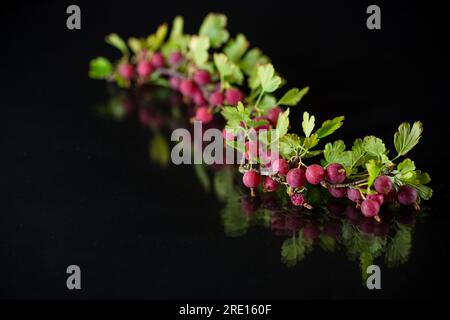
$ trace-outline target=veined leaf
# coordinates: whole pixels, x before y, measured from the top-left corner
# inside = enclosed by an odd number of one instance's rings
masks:
[[[247,50],[249,46],[249,42],[243,34],[238,34],[236,38],[232,40],[230,40],[223,50],[230,60],[236,63],[240,60]]]
[[[386,154],[386,148],[382,140],[381,139],[374,136],[366,136],[363,141],[363,147],[366,152],[370,155],[376,157],[381,158],[383,157],[381,156]]]
[[[264,64],[269,63],[269,58],[262,53],[260,49],[256,48],[252,48],[246,53],[239,63],[239,64],[241,68],[247,75],[256,74],[256,66]]]
[[[412,129],[409,123],[402,123],[399,127],[397,131],[394,136],[394,145],[399,157],[407,154],[419,141],[421,137],[423,131],[423,127],[422,122],[418,121],[413,124]]]
[[[298,104],[299,102],[303,97],[305,95],[309,92],[309,87],[306,87],[300,90],[296,88],[291,89],[285,93],[281,99],[279,100],[277,104],[280,105],[294,106]]]
[[[341,127],[345,118],[344,116],[340,116],[330,120],[326,120],[322,125],[316,132],[319,138],[322,138],[332,134],[335,131]]]
[[[284,136],[288,131],[289,127],[289,111],[290,113],[289,107],[288,109],[281,113],[279,115],[276,127],[277,131],[278,129],[278,134],[280,138]]]
[[[311,133],[314,128],[315,124],[315,117],[313,116],[310,117],[309,113],[305,111],[303,114],[303,118],[302,127],[306,137],[309,137]]]
[[[210,41],[211,47],[216,48],[220,47],[224,43],[229,39],[229,33],[226,29],[227,21],[227,17],[222,14],[215,14],[211,13],[206,16],[201,26],[199,31],[199,35],[202,36],[208,37]]]
[[[337,160],[340,160],[344,152],[346,147],[343,141],[341,140],[337,140],[332,143],[328,143],[325,145],[324,152],[324,158],[328,165],[330,163],[336,162],[341,163]]]
[[[195,36],[193,37],[192,37],[189,45],[192,55],[194,61],[197,65],[199,67],[203,67],[207,61],[208,59],[208,50],[210,45],[209,40],[210,39],[204,36]]]
[[[372,186],[376,178],[377,178],[381,171],[382,165],[378,162],[374,161],[376,160],[370,159],[366,164],[366,168],[368,172],[369,176],[368,181],[368,189]]]
[[[214,56],[214,62],[220,74],[222,80],[227,82],[232,83],[242,84],[243,78],[244,78],[242,73],[235,63],[232,62],[225,54],[221,53],[217,54],[217,52]]]
[[[261,85],[262,88],[264,92],[270,93],[278,89],[278,88],[281,84],[282,81],[280,77],[275,75],[275,71],[273,65],[271,64],[266,64],[266,65],[258,67],[258,75]]]

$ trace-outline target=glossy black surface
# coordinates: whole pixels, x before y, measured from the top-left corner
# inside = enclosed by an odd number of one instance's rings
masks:
[[[365,29],[365,4],[343,7],[332,3],[325,5],[247,2],[238,4],[207,3],[194,10],[186,3],[156,7],[149,3],[82,3],[82,31],[65,30],[65,3],[40,3],[8,6],[1,15],[3,71],[2,86],[2,171],[0,217],[0,297],[5,298],[284,298],[384,298],[439,297],[438,287],[448,286],[444,265],[448,258],[448,175],[442,170],[447,155],[442,143],[449,131],[444,112],[448,102],[448,79],[445,72],[446,57],[440,45],[445,25],[442,10],[409,4],[385,5],[383,11],[383,29],[375,33]],[[225,234],[221,214],[224,205],[201,187],[192,166],[162,168],[149,162],[149,131],[140,126],[136,114],[120,122],[100,117],[94,107],[110,99],[105,84],[87,78],[88,60],[98,55],[114,55],[115,51],[102,42],[104,35],[113,31],[126,35],[145,34],[178,13],[184,15],[191,32],[209,10],[228,13],[231,33],[241,32],[273,58],[273,63],[293,86],[311,86],[311,92],[294,112],[298,117],[305,108],[321,119],[343,114],[347,117],[345,125],[334,137],[348,140],[368,134],[374,134],[390,142],[399,122],[421,119],[425,127],[424,137],[412,154],[417,166],[431,173],[435,197],[425,205],[430,208],[427,217],[414,228],[411,253],[407,262],[395,268],[385,268],[382,258],[382,291],[369,291],[362,284],[358,263],[349,261],[345,252],[328,253],[317,247],[294,267],[287,268],[281,261],[280,249],[285,238],[276,236],[267,228],[250,228],[243,237],[230,238]],[[66,266],[77,263],[82,269],[82,291],[76,292],[66,290]],[[249,12],[255,17],[254,21],[247,21]]]

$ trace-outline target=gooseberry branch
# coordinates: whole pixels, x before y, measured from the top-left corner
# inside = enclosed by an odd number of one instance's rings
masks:
[[[271,193],[283,188],[294,206],[311,208],[307,196],[308,190],[317,185],[327,189],[332,198],[350,198],[365,216],[380,221],[380,207],[388,203],[418,208],[420,201],[430,199],[433,190],[427,186],[431,179],[428,174],[417,169],[414,162],[404,156],[411,151],[420,140],[423,130],[422,122],[402,123],[394,135],[395,156],[390,160],[385,144],[381,139],[371,135],[355,141],[349,150],[342,140],[327,143],[321,148],[321,141],[343,126],[344,116],[339,116],[316,125],[316,118],[307,112],[303,113],[301,135],[290,131],[290,107],[296,106],[308,92],[309,88],[290,88],[278,99],[276,94],[285,82],[275,70],[268,57],[257,48],[250,48],[250,43],[242,33],[231,39],[227,27],[227,17],[221,14],[208,14],[196,35],[184,34],[184,20],[180,17],[175,17],[170,34],[167,24],[163,24],[152,34],[145,38],[130,38],[126,41],[116,34],[106,36],[106,42],[119,50],[123,56],[114,63],[103,57],[97,57],[90,62],[89,77],[115,82],[119,87],[130,88],[150,84],[168,87],[182,95],[186,104],[195,105],[195,115],[191,120],[209,124],[217,116],[227,121],[222,134],[227,147],[234,148],[244,155],[238,171],[242,173],[242,182],[249,190],[252,197],[259,191]],[[241,144],[236,140],[239,135],[245,138]],[[251,146],[256,140],[259,146],[255,148]],[[316,159],[314,163],[307,164],[311,159]],[[279,148],[272,148],[275,142]]]

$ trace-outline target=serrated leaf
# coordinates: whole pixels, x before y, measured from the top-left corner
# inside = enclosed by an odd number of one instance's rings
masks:
[[[276,98],[272,95],[268,94],[264,95],[264,96],[259,104],[258,108],[264,111],[265,112],[274,107],[275,105],[276,107]]]
[[[316,133],[320,139],[330,135],[342,126],[345,118],[344,116],[340,116],[330,120],[326,120],[322,125],[316,132]]]
[[[374,136],[366,136],[363,141],[363,147],[366,152],[370,155],[381,159],[383,155],[385,155],[386,151],[386,147],[381,139]]]
[[[281,79],[280,77],[275,75],[275,71],[273,65],[269,64],[265,64],[267,65],[259,66],[258,69],[258,75],[263,91],[269,93],[273,92],[278,89],[281,83]]]
[[[289,111],[290,113],[289,107],[288,109],[281,113],[279,115],[277,122],[276,129],[278,130],[278,134],[280,138],[284,136],[288,132],[289,126]]]
[[[279,145],[279,151],[283,158],[287,158],[288,159],[295,155],[295,150],[301,147],[301,141],[300,137],[296,134],[286,134],[282,137],[280,138]]]
[[[256,48],[252,48],[246,53],[239,63],[240,66],[244,73],[248,75],[255,74],[256,76],[257,72],[257,66],[269,63],[270,61],[268,57],[264,55],[260,49]]]
[[[423,127],[422,122],[418,121],[413,124],[412,129],[409,123],[402,123],[399,127],[397,131],[394,136],[394,145],[399,157],[407,154],[419,141],[421,137],[423,131]]]
[[[112,73],[113,67],[111,63],[107,58],[102,57],[98,57],[90,61],[89,77],[93,78],[94,79],[104,79]]]
[[[148,37],[147,36],[146,42],[147,48],[148,48],[153,51],[155,51],[159,49],[163,43],[166,36],[168,32],[168,28],[167,24],[163,24],[158,27],[158,28],[156,32]]]
[[[189,46],[192,56],[193,59],[197,66],[200,68],[204,67],[205,64],[208,60],[208,50],[210,45],[209,40],[210,39],[204,36],[195,36],[191,38]]]
[[[225,54],[221,53],[217,54],[217,52],[214,56],[214,62],[219,72],[222,81],[226,81],[230,83],[242,84],[244,78],[242,73],[237,65],[230,60]]]
[[[249,42],[243,34],[238,34],[235,39],[230,40],[225,47],[223,51],[227,55],[230,60],[236,63],[240,60],[247,50],[249,46]]]
[[[303,114],[303,118],[302,125],[303,131],[306,137],[309,137],[311,133],[314,128],[315,124],[315,118],[314,116],[310,116],[308,112],[305,111]]]
[[[296,88],[291,89],[284,94],[282,98],[278,101],[277,105],[284,105],[293,106],[297,105],[302,98],[309,92],[309,87],[306,87],[300,90]]]
[[[112,46],[118,49],[124,55],[128,55],[129,53],[128,47],[127,46],[125,42],[120,36],[115,33],[111,33],[105,37],[105,41]]]
[[[324,158],[327,163],[327,164],[336,162],[340,164],[339,160],[341,160],[341,159],[346,147],[344,142],[341,140],[337,140],[332,143],[328,143],[325,145],[324,152]]]
[[[220,47],[224,43],[229,39],[229,33],[226,29],[227,22],[227,18],[224,14],[219,14],[209,13],[205,18],[201,26],[199,31],[199,35],[202,36],[208,37],[210,41],[211,47],[216,48]]]
[[[368,180],[368,184],[367,188],[369,189],[373,184],[376,178],[377,178],[381,171],[382,165],[374,160],[372,159],[366,163],[366,168],[368,172],[369,176]]]

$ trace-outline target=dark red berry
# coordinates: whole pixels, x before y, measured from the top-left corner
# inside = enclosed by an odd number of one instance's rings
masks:
[[[408,185],[401,186],[397,194],[397,198],[400,204],[405,205],[411,205],[415,203],[417,199],[417,190],[412,187]]]
[[[234,88],[230,88],[225,91],[225,100],[228,104],[233,105],[237,105],[238,103],[238,102],[242,101],[244,97],[242,93],[239,89]]]
[[[387,176],[381,176],[377,177],[374,183],[375,190],[380,193],[383,194],[388,194],[393,188],[393,184],[391,178],[390,178]]]
[[[289,185],[293,188],[302,188],[305,186],[307,182],[304,170],[300,168],[295,168],[288,171],[286,180]]]
[[[164,56],[160,53],[157,52],[152,55],[151,60],[152,65],[156,68],[160,68],[164,67],[165,63],[165,61]]]
[[[248,171],[244,173],[243,178],[243,182],[246,187],[251,188],[255,188],[259,185],[260,181],[260,174],[254,171]]]
[[[335,184],[343,183],[345,181],[346,177],[346,173],[344,168],[341,164],[337,163],[332,163],[327,166],[326,171],[326,178],[330,183]]]
[[[379,212],[380,206],[377,201],[368,199],[365,199],[361,204],[361,211],[365,217],[372,217],[376,216]]]
[[[314,164],[309,166],[308,166],[306,170],[306,178],[310,184],[317,185],[323,180],[325,174],[325,170],[319,165],[318,164]]]
[[[264,186],[263,184],[264,191],[269,192],[275,192],[278,186],[278,182],[269,177],[266,177],[264,181]]]

